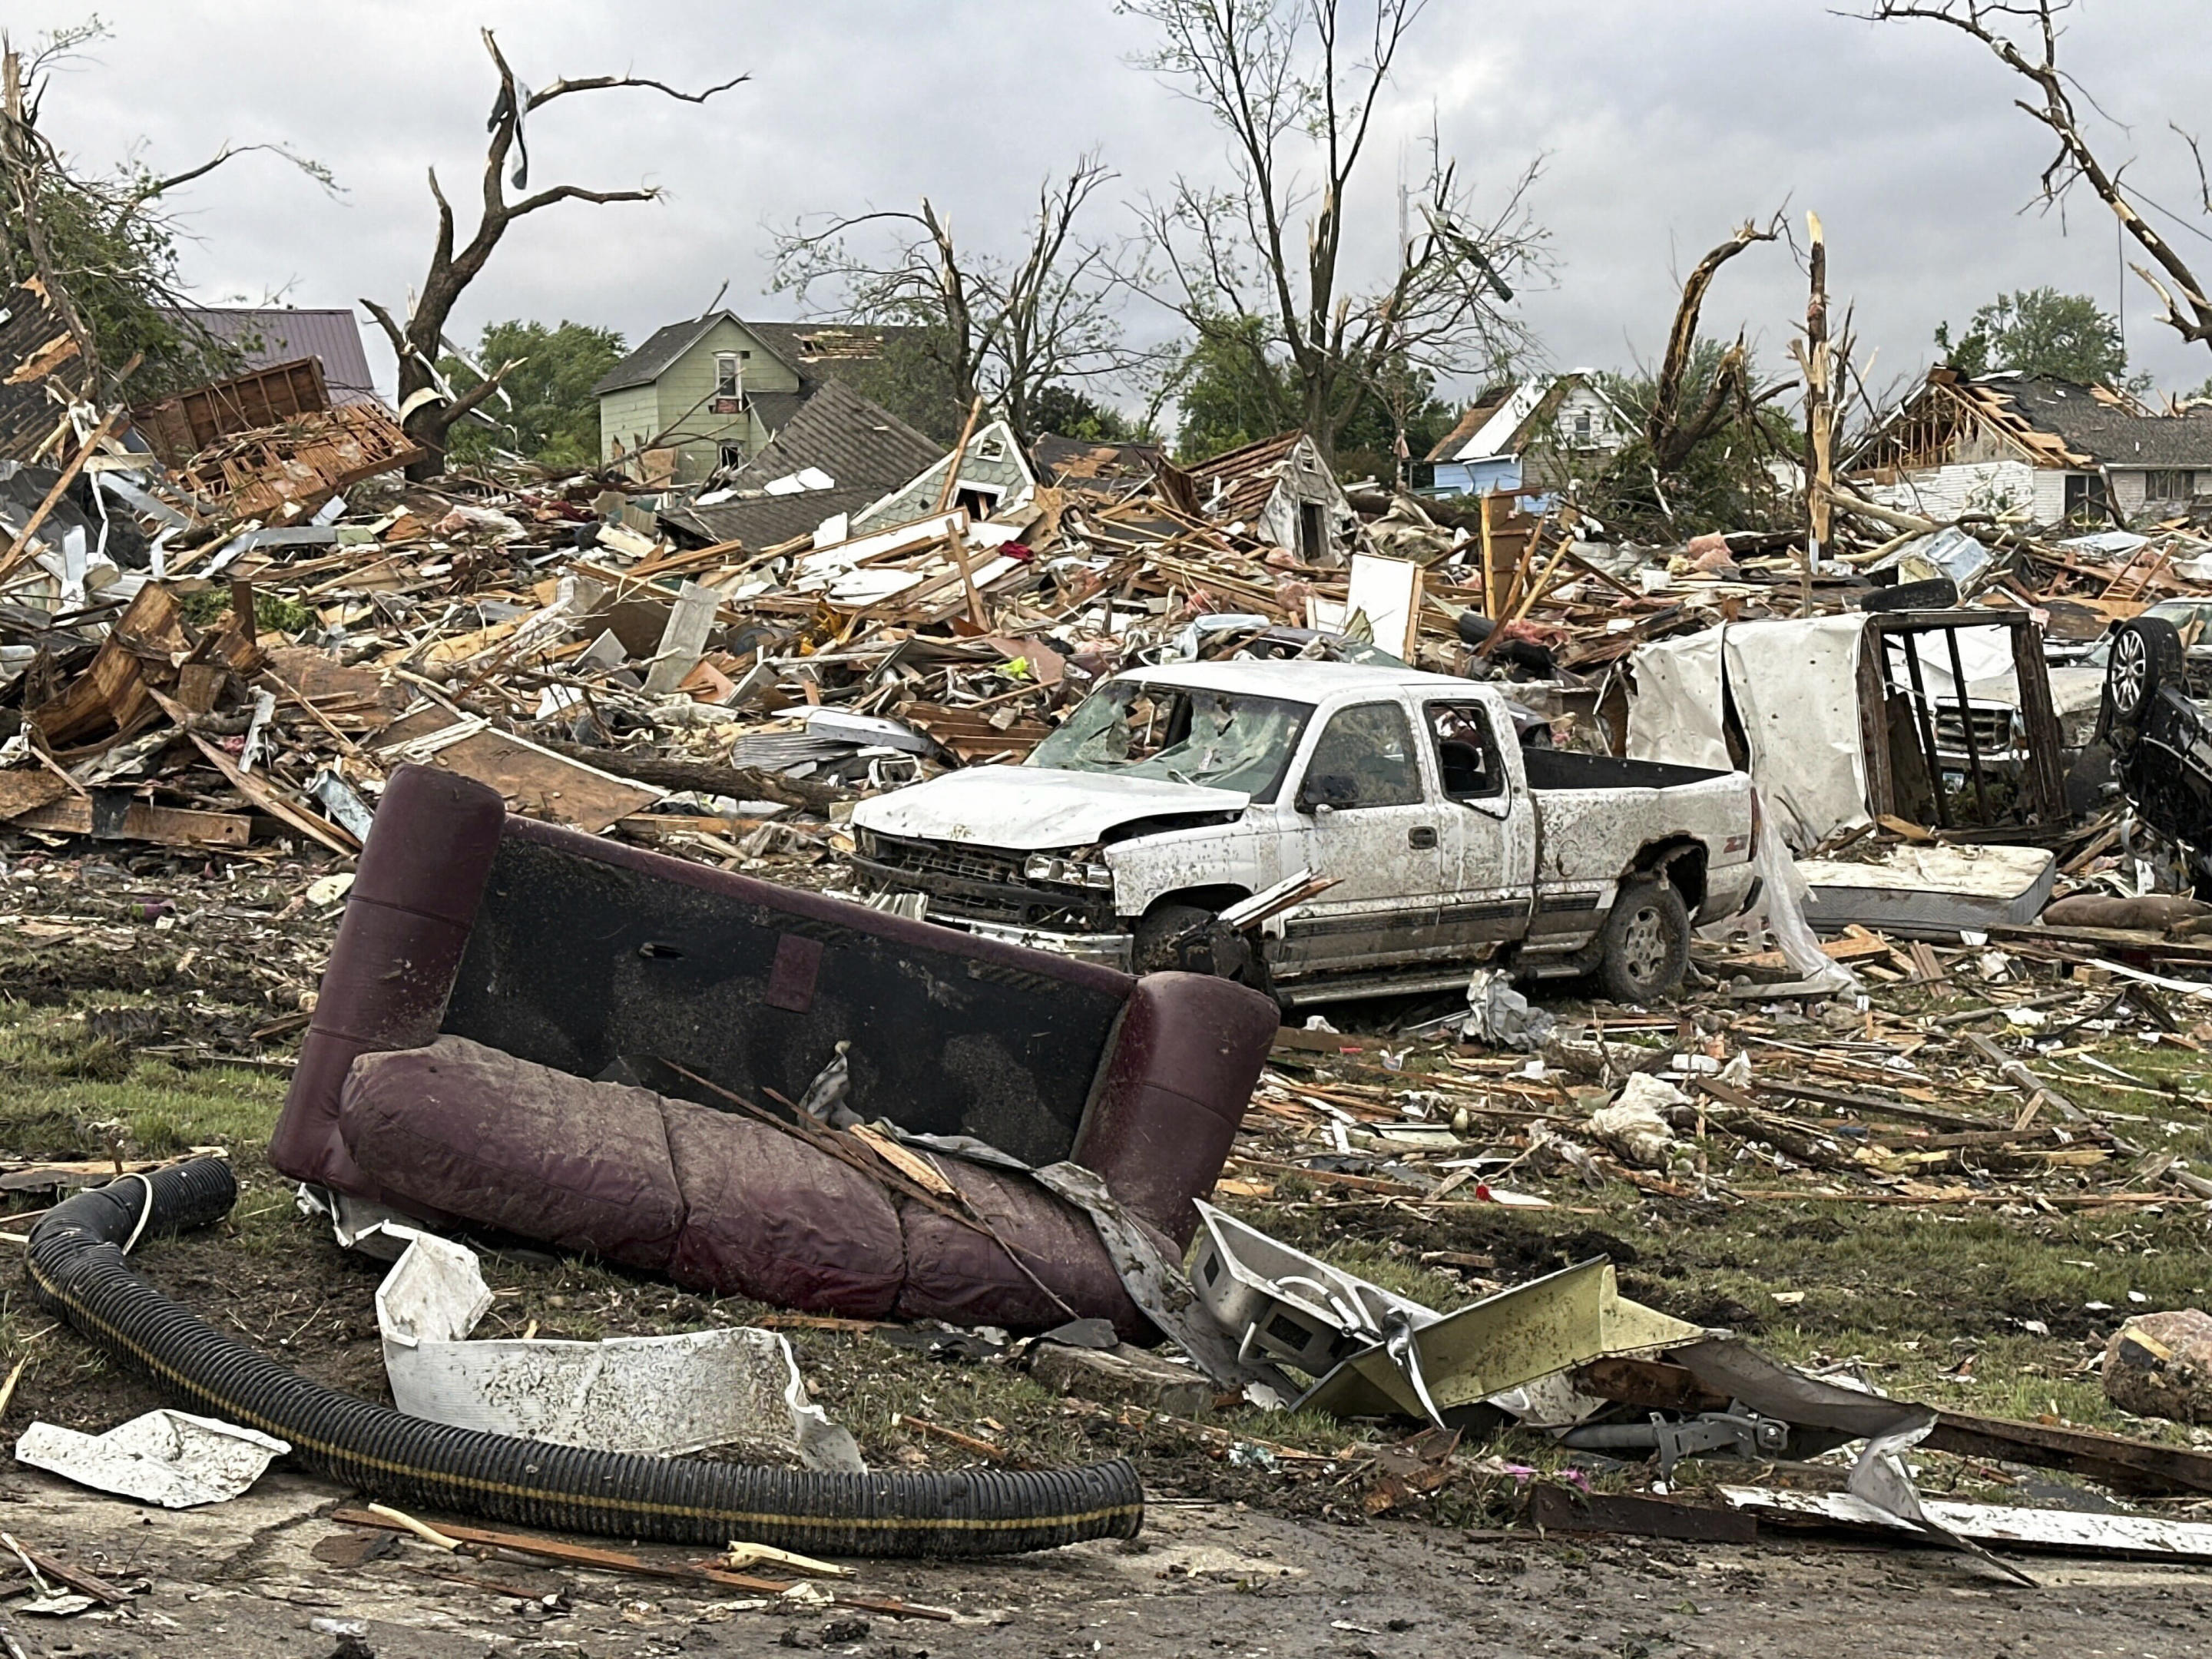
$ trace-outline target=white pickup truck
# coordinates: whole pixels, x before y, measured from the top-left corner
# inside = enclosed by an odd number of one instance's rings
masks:
[[[1492,960],[1531,977],[1596,971],[1614,1000],[1639,1003],[1671,993],[1685,971],[1692,921],[1736,915],[1755,898],[1758,803],[1746,775],[1522,746],[1507,700],[1488,685],[1412,670],[1302,661],[1227,661],[1133,671],[1103,683],[1022,765],[963,769],[862,802],[853,811],[854,860],[863,882],[885,893],[921,894],[931,921],[1127,969],[1195,968],[1241,978],[1291,1004],[1463,985],[1472,965]],[[1304,872],[1334,879],[1326,891],[1246,934],[1218,920],[1223,911]]]

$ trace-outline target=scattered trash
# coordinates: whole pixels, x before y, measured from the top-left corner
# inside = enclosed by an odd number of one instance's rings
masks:
[[[173,1510],[224,1501],[248,1491],[273,1460],[291,1451],[289,1443],[252,1429],[161,1407],[94,1437],[46,1423],[33,1422],[19,1437],[15,1451],[17,1461],[101,1491]]]

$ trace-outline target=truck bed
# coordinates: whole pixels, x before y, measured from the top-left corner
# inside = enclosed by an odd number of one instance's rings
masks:
[[[1589,755],[1543,747],[1523,748],[1522,757],[1528,787],[1537,792],[1630,788],[1666,788],[1702,782],[1729,775],[1720,771],[1673,763]]]

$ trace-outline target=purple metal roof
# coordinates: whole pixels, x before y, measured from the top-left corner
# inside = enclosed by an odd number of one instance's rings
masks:
[[[335,405],[378,400],[357,319],[349,308],[195,307],[184,313],[213,333],[229,341],[258,334],[260,343],[247,354],[246,368],[256,370],[312,355],[320,358],[325,381]]]

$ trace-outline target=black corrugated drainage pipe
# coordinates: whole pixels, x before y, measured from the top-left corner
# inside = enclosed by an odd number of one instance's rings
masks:
[[[1042,1549],[1100,1537],[1133,1537],[1141,1527],[1144,1495],[1127,1459],[1064,1469],[908,1474],[825,1473],[613,1453],[532,1442],[418,1419],[313,1382],[212,1328],[142,1282],[125,1262],[125,1251],[143,1237],[210,1224],[229,1212],[238,1189],[226,1162],[204,1158],[74,1195],[50,1211],[32,1232],[27,1266],[40,1301],[110,1353],[143,1371],[186,1406],[287,1439],[300,1465],[386,1500],[558,1530],[720,1547],[736,1540],[817,1553],[885,1557],[984,1556]]]

